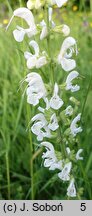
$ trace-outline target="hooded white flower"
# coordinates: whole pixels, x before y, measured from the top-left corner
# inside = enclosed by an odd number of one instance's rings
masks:
[[[72,167],[72,163],[70,162],[66,164],[65,165],[61,172],[59,174],[58,172],[58,177],[64,181],[69,181],[70,179],[70,172]]]
[[[81,127],[77,127],[77,125],[76,125],[79,120],[80,122],[81,114],[81,113],[77,115],[73,120],[70,126],[71,132],[71,134],[75,137],[77,133],[82,132],[82,128]]]
[[[73,178],[70,182],[69,186],[67,190],[67,196],[72,197],[76,197],[76,189],[74,184],[74,180]]]
[[[72,81],[76,78],[78,77],[79,73],[76,71],[72,71],[72,73],[71,71],[67,77],[66,82],[66,90],[71,90],[71,92],[75,92],[79,90],[80,88],[80,86],[76,84],[77,85],[72,85]]]
[[[58,7],[62,7],[68,0],[51,0],[52,4],[56,4]]]
[[[16,9],[13,13],[13,15],[6,29],[7,30],[14,17],[19,17],[24,19],[27,24],[28,24],[29,28],[25,29],[19,26],[17,26],[15,30],[13,32],[14,37],[17,42],[22,42],[24,38],[24,37],[26,34],[29,38],[33,36],[37,33],[36,26],[35,24],[33,15],[31,11],[26,8],[23,7],[21,8]]]
[[[65,113],[65,115],[71,116],[73,113],[73,109],[71,105],[70,105],[66,108]]]
[[[27,91],[26,90],[27,96],[27,102],[30,104],[34,105],[34,106],[38,104],[40,99],[45,97],[46,95],[46,90],[42,79],[40,75],[35,72],[31,72],[33,73],[29,73],[26,78],[25,80],[28,84]]]
[[[45,114],[40,113],[36,115],[30,120],[35,123],[33,125],[31,128],[31,131],[37,136],[37,140],[40,141],[42,141],[44,137],[46,137],[50,138],[51,136],[50,130],[47,125],[48,123],[45,118],[44,115]]]
[[[80,155],[83,151],[83,149],[79,149],[76,155],[76,160],[83,160],[83,156],[82,158]]]
[[[49,167],[49,170],[53,170],[58,169],[62,170],[62,160],[58,161],[57,157],[56,157],[54,148],[52,144],[48,142],[43,142],[42,141],[41,146],[44,146],[45,147],[47,151],[43,153],[42,157],[44,160],[44,167]]]
[[[30,10],[35,8],[36,9],[41,9],[39,8],[43,5],[42,1],[38,0],[28,0],[27,3],[27,8],[30,9]]]
[[[72,70],[76,67],[76,63],[74,59],[71,59],[72,56],[75,51],[77,55],[78,50],[77,52],[77,48],[76,41],[73,37],[67,37],[64,41],[61,47],[60,54],[59,52],[58,59],[58,63],[61,64],[62,68],[66,71],[68,72]]]
[[[46,36],[47,38],[48,32],[47,25],[45,21],[43,19],[40,23],[40,25],[42,28],[42,30],[40,36],[40,40],[43,40]]]
[[[54,91],[53,95],[50,100],[50,107],[56,110],[57,110],[62,107],[63,103],[64,104],[63,100],[59,97],[58,92],[58,86],[56,82],[54,86]]]
[[[29,44],[34,50],[34,51],[35,54],[30,53],[32,52],[26,52],[28,51],[24,52],[24,56],[27,61],[27,65],[28,69],[31,69],[35,67],[38,68],[40,68],[46,64],[47,64],[46,56],[43,50],[42,56],[40,56],[40,54],[39,47],[36,41],[32,40]]]
[[[57,130],[59,126],[58,123],[57,118],[55,113],[51,116],[50,121],[50,123],[48,125],[49,129],[53,131]]]
[[[37,135],[37,140],[42,141],[44,137],[46,137],[50,138],[52,135],[51,136],[51,131],[55,131],[57,130],[59,126],[57,121],[56,114],[53,114],[50,119],[50,123],[47,121],[43,113],[40,113],[38,114],[32,118],[32,122],[34,122],[33,126],[31,128],[32,132],[36,135]],[[40,136],[40,140],[39,138]]]
[[[58,176],[61,180],[65,181],[69,181],[70,179],[70,172],[72,167],[72,163],[70,162],[66,164],[65,165],[61,172],[59,174],[58,172]]]

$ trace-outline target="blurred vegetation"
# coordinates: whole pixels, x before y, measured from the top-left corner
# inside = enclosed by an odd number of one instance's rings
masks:
[[[32,156],[30,153],[30,146],[31,138],[29,133],[26,129],[30,120],[30,111],[31,113],[30,106],[26,102],[26,98],[23,94],[24,89],[24,85],[22,90],[18,90],[20,85],[20,82],[25,76],[28,72],[26,68],[26,64],[24,60],[23,54],[23,50],[27,47],[25,43],[19,44],[15,42],[11,32],[14,28],[15,20],[12,25],[12,26],[8,32],[5,32],[5,27],[8,22],[3,20],[11,16],[11,10],[15,8],[21,4],[22,4],[22,1],[12,4],[13,0],[9,1],[4,1],[0,2],[1,8],[4,8],[0,16],[0,87],[1,88],[0,93],[0,199],[30,199],[31,195],[31,181],[30,174],[31,172],[30,167]],[[78,10],[74,10],[70,5],[61,10],[55,9],[55,16],[54,18],[60,21],[69,25],[71,29],[71,35],[76,38],[78,43],[79,53],[78,57],[76,58],[77,64],[77,69],[81,75],[80,82],[81,89],[77,96],[80,101],[80,107],[82,114],[82,122],[83,132],[80,136],[80,142],[81,146],[84,150],[84,158],[83,162],[79,163],[80,168],[78,171],[78,175],[81,176],[80,180],[77,176],[78,182],[78,186],[84,188],[83,194],[81,199],[92,199],[92,102],[92,33],[92,14],[88,11],[90,11],[90,5],[88,1],[83,1],[87,5],[87,9],[82,11]],[[38,152],[38,156],[34,158],[34,199],[66,199],[64,184],[57,178],[54,172],[50,172],[45,168],[41,165],[42,161],[41,156],[41,152],[39,152],[37,146],[37,142],[35,138],[33,141],[34,146],[34,150]],[[57,41],[57,35],[55,35],[55,39],[52,40],[52,54],[55,50],[59,51],[62,42],[61,35]],[[59,69],[56,73],[56,80],[60,80],[61,74]],[[49,76],[48,71],[48,67],[43,75],[43,79]],[[81,1],[71,1],[74,5],[78,4],[79,7]],[[42,12],[38,13],[39,21],[43,18]],[[9,10],[10,14],[6,13],[6,7],[8,12]],[[40,42],[43,47],[45,43]]]

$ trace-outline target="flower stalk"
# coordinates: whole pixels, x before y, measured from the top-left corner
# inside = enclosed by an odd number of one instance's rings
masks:
[[[45,10],[46,18],[39,23],[41,24],[36,24],[33,14],[29,9],[25,8],[20,8],[15,10],[13,14],[13,18],[16,17],[23,18],[26,22],[28,27],[24,28],[18,25],[13,32],[14,39],[18,42],[22,42],[26,35],[30,40],[29,45],[34,49],[34,54],[28,51],[24,51],[24,56],[26,60],[27,68],[35,71],[31,71],[24,79],[27,84],[26,93],[27,97],[27,101],[31,106],[35,107],[36,114],[32,117],[30,113],[29,108],[27,113],[28,117],[28,122],[31,117],[31,131],[29,135],[30,142],[31,162],[31,199],[34,199],[34,187],[33,164],[33,146],[31,132],[36,136],[39,148],[44,147],[46,151],[43,153],[42,157],[44,166],[50,170],[57,170],[57,177],[64,182],[68,182],[67,192],[67,197],[73,197],[71,198],[79,197],[75,184],[76,177],[73,165],[77,167],[77,160],[83,160],[82,154],[83,148],[77,149],[75,145],[74,147],[77,134],[83,131],[80,125],[81,113],[75,113],[78,109],[79,102],[72,96],[67,99],[67,92],[70,92],[73,96],[74,92],[80,91],[80,85],[74,84],[78,78],[79,74],[75,69],[76,67],[76,62],[74,58],[74,54],[78,55],[77,45],[76,41],[73,37],[69,36],[70,32],[70,28],[65,24],[57,26],[55,22],[52,19],[52,8],[54,4],[59,8],[63,6],[68,0],[54,0],[50,1],[48,6],[48,1],[45,1]],[[52,45],[51,32],[60,33],[65,38],[61,46],[60,51],[57,57],[55,56],[56,60],[54,60],[54,52],[52,56],[52,50],[51,43]],[[57,79],[54,78],[55,72],[54,67],[55,63],[57,68],[61,67],[64,72],[68,73],[66,80],[63,85],[58,85]],[[45,66],[49,64],[49,73],[50,75],[49,82],[45,84],[43,78],[43,74],[38,71],[43,67],[45,71]],[[42,4],[41,0],[32,2],[33,1],[29,0],[27,3],[28,8],[33,9],[33,8],[37,9],[41,8]],[[40,48],[37,42],[36,34],[42,42],[46,37],[47,43],[47,53],[44,49],[41,53]],[[35,36],[35,41],[31,38]],[[59,143],[58,147],[57,147],[56,143]]]

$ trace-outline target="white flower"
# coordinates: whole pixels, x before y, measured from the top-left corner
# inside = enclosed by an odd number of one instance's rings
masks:
[[[59,97],[58,92],[58,87],[57,83],[55,83],[53,96],[51,97],[50,102],[50,107],[56,110],[57,110],[62,107],[63,103],[64,104],[63,100]]]
[[[46,56],[45,55],[44,50],[41,57],[40,55],[39,52],[40,54],[39,47],[36,41],[32,40],[29,44],[32,48],[33,47],[35,54],[33,54],[30,52],[24,52],[24,56],[27,61],[27,65],[28,69],[31,69],[35,67],[38,68],[40,68],[46,64],[47,64]]]
[[[69,186],[67,190],[67,196],[72,197],[76,197],[76,189],[74,184],[74,180],[73,178],[70,182]]]
[[[60,54],[59,52],[58,59],[58,63],[61,64],[62,68],[66,71],[68,72],[75,68],[76,67],[76,63],[75,60],[71,59],[72,56],[75,51],[77,55],[78,50],[77,52],[76,40],[72,37],[67,37],[64,41],[61,47]]]
[[[62,33],[63,31],[64,36],[68,36],[70,34],[70,30],[69,26],[68,26],[64,24],[62,28]]]
[[[55,153],[53,145],[49,142],[43,142],[39,145],[46,147],[47,152],[45,154],[44,152],[42,158],[45,159],[43,158],[51,157],[53,154],[56,161],[56,157],[54,153]]]
[[[56,4],[58,7],[62,7],[68,0],[51,0],[52,4]]]
[[[77,115],[73,120],[70,126],[71,132],[71,134],[75,137],[77,133],[82,132],[82,128],[80,127],[76,127],[77,122],[80,121],[81,115],[81,113]]]
[[[57,130],[59,126],[58,123],[57,118],[55,113],[51,116],[50,121],[49,125],[48,123],[48,128],[53,131]]]
[[[35,122],[31,128],[31,131],[37,136],[37,140],[40,141],[42,141],[44,137],[46,137],[50,138],[51,136],[50,130],[47,126],[47,122],[48,123],[45,118],[43,114],[41,113],[40,113],[36,115],[30,120],[33,122]]]
[[[52,144],[48,142],[43,142],[42,141],[41,146],[45,146],[47,151],[44,153],[43,152],[42,158],[45,159],[44,164],[45,167],[49,167],[58,160],[57,159],[56,157],[54,148]]]
[[[71,92],[74,92],[79,90],[80,88],[80,86],[76,84],[77,85],[72,85],[72,81],[76,78],[78,77],[79,73],[76,71],[72,71],[72,73],[71,71],[67,77],[66,82],[66,90],[71,90]]]
[[[57,169],[62,170],[63,161],[61,160],[56,162],[55,162],[51,164],[49,170],[53,170]]]
[[[70,179],[70,172],[72,167],[72,163],[70,162],[66,164],[65,165],[61,172],[59,174],[58,172],[58,177],[64,181],[69,181]]]
[[[40,22],[40,27],[41,25],[42,29],[40,36],[40,40],[42,40],[48,35],[48,31],[46,22],[43,20]]]
[[[31,128],[32,132],[36,135],[37,135],[37,140],[42,141],[44,137],[46,137],[50,138],[52,135],[51,136],[51,131],[53,131],[57,130],[59,126],[57,121],[56,114],[53,114],[50,119],[50,123],[47,121],[43,113],[40,113],[36,115],[32,118],[32,120],[30,121],[34,122],[33,126]]]
[[[65,113],[65,115],[67,115],[71,116],[73,113],[73,109],[71,105],[70,105],[66,108]]]
[[[49,167],[49,170],[53,170],[57,169],[62,170],[62,160],[58,161],[57,157],[56,157],[54,148],[52,144],[48,142],[43,142],[42,141],[41,146],[44,146],[45,147],[47,151],[44,153],[43,153],[42,157],[44,160],[44,167]]]
[[[41,5],[42,7],[42,2],[39,0],[28,0],[27,3],[27,8],[30,9],[30,10],[35,8],[36,9],[40,9]]]
[[[38,104],[40,99],[45,97],[46,95],[46,90],[42,79],[40,75],[34,72],[30,73],[29,73],[26,78],[25,81],[28,82],[28,85],[26,93],[27,93],[27,102],[30,104],[34,105],[34,106]]]
[[[83,151],[83,149],[79,149],[76,155],[76,160],[83,160],[83,156],[82,158],[80,155]]]
[[[42,40],[47,37],[48,33],[48,28],[46,23],[43,19],[40,23],[40,25],[42,29],[40,36],[40,40]],[[51,23],[51,27],[54,28],[55,26],[55,24],[52,19],[52,12],[53,12],[51,7],[49,7],[48,12],[49,23]]]
[[[19,17],[24,19],[27,24],[28,24],[29,28],[25,29],[19,26],[17,26],[15,30],[13,32],[14,37],[17,42],[22,42],[24,38],[24,37],[26,34],[29,38],[33,36],[37,33],[36,26],[35,24],[33,15],[31,11],[26,8],[23,7],[21,8],[16,9],[13,13],[13,15],[6,29],[7,30],[14,17]]]

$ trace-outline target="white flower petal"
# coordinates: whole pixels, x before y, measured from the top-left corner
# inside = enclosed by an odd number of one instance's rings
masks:
[[[19,17],[24,19],[30,27],[33,27],[35,25],[34,20],[34,18],[32,12],[28,9],[24,7],[16,9],[13,13],[14,13],[14,16]]]
[[[69,175],[72,167],[72,163],[70,162],[66,164],[65,165],[61,172],[59,174],[58,172],[58,176],[61,180],[65,181],[69,181],[70,179],[70,175]]]
[[[67,115],[71,116],[73,113],[73,109],[71,105],[70,105],[66,108],[65,113],[65,115]]]
[[[32,68],[36,67],[36,63],[37,59],[36,56],[33,56],[29,58],[28,57],[27,64],[28,69],[34,69]]]
[[[38,9],[40,8],[42,4],[41,4],[40,0],[35,0],[35,8]]]
[[[61,109],[61,107],[64,103],[62,99],[58,96],[58,86],[56,82],[54,88],[54,93],[51,99],[50,100],[50,107],[56,110],[58,110],[60,107]]]
[[[16,28],[13,32],[14,39],[18,42],[22,42],[24,38],[25,34],[24,30],[21,30],[21,31],[17,29]]]
[[[30,105],[36,106],[39,102],[39,100],[36,94],[32,94],[28,95],[27,99],[27,103],[32,104]]]
[[[80,121],[81,115],[81,113],[77,115],[73,120],[70,126],[71,132],[71,134],[75,137],[77,133],[82,132],[82,128],[80,127],[76,127],[77,122]]]
[[[72,73],[71,71],[67,77],[66,82],[66,90],[71,90],[71,92],[74,92],[79,90],[80,88],[81,87],[77,85],[73,86],[75,85],[72,85],[72,81],[76,78],[78,77],[79,73],[76,71],[72,71]]]
[[[34,4],[33,1],[29,0],[27,2],[27,8],[31,10],[34,8]]]
[[[68,26],[64,24],[62,28],[62,33],[63,31],[64,36],[68,36],[70,34],[70,30],[69,26]]]
[[[50,151],[54,153],[54,148],[52,144],[53,143],[47,142],[42,142],[40,145],[45,147]]]
[[[58,7],[62,7],[68,0],[55,0],[56,3]]]
[[[67,195],[70,197],[76,197],[76,189],[74,184],[74,180],[73,178],[70,182],[69,186],[67,190]]]
[[[76,67],[76,61],[72,59],[70,59],[62,58],[60,63],[61,63],[62,68],[67,72],[71,71],[72,70]]]
[[[83,160],[83,156],[82,158],[80,155],[83,151],[83,149],[79,149],[76,155],[76,160]]]
[[[57,4],[58,7],[62,7],[68,0],[50,0],[52,5]]]
[[[76,46],[76,40],[72,37],[67,37],[63,42],[60,52],[62,56],[68,49],[69,49],[74,46]]]
[[[40,23],[40,24],[42,28],[42,31],[40,35],[40,40],[43,40],[48,34],[47,26],[44,20]]]
[[[58,124],[57,118],[55,113],[51,116],[50,121],[50,122],[48,126],[50,130],[54,131],[58,129],[59,125]]]
[[[24,55],[25,59],[29,60],[28,59],[33,56],[32,55],[31,53],[26,51],[25,53],[24,51]]]
[[[43,127],[46,123],[47,125],[47,122],[45,118],[43,113],[38,113],[40,114],[36,114],[31,120],[32,122],[37,121],[41,121],[43,123]]]
[[[36,64],[36,68],[40,68],[46,64],[47,64],[47,61],[45,56],[41,56],[41,57],[37,59]]]
[[[39,47],[36,41],[32,40],[33,41],[30,41],[29,45],[33,47],[35,54],[35,56],[39,56]]]
[[[62,165],[63,161],[61,159],[60,161],[54,162],[51,164],[49,170],[53,170],[57,169],[62,170]]]
[[[39,122],[34,123],[32,127],[31,126],[31,130],[35,135],[39,135],[40,131],[43,126],[43,124],[40,120]]]

